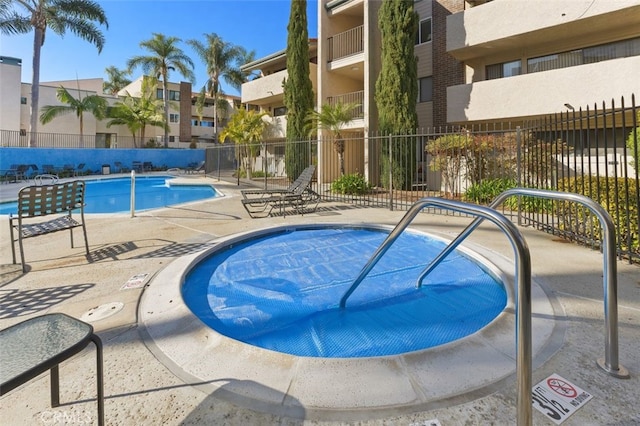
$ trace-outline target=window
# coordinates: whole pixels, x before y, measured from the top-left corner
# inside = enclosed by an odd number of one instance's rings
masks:
[[[20,100],[22,105],[26,105],[27,103],[27,98],[25,97],[21,97],[21,99]]]
[[[519,60],[490,65],[486,66],[486,80],[502,78],[513,76],[521,74],[521,61]]]
[[[284,106],[280,106],[282,107],[275,107],[273,110],[273,115],[274,117],[278,116],[282,116],[286,115],[287,111],[287,108]]]
[[[180,100],[180,93],[179,91],[169,90],[169,100],[178,101]]]
[[[416,45],[426,43],[432,41],[432,27],[431,22],[432,22],[431,18],[426,18],[428,19],[421,20],[418,27],[418,32],[416,36]]]
[[[203,120],[200,122],[200,126],[205,127],[210,127],[210,128],[214,127],[213,122],[214,121],[209,121]]]
[[[169,142],[175,142],[175,136],[169,136]]]
[[[196,119],[192,119],[191,122],[191,126],[199,126],[199,121]]]
[[[423,102],[431,102],[433,99],[433,79],[430,75],[429,77],[420,78],[418,81],[419,87],[419,95],[418,102],[422,103]]]
[[[634,56],[640,56],[640,37],[630,39],[569,51],[542,56],[528,59],[527,64],[527,73],[539,72],[591,63],[620,58]]]
[[[179,121],[179,114],[169,114],[169,121],[172,123],[178,123]]]
[[[163,99],[163,89],[157,89],[156,94],[156,98],[159,99]]]

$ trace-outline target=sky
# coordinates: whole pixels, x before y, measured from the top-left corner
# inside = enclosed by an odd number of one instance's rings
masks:
[[[62,37],[48,30],[41,53],[40,82],[94,78],[106,78],[104,70],[111,65],[123,70],[129,57],[150,54],[139,46],[140,42],[150,39],[155,32],[182,39],[178,45],[193,60],[195,78],[194,91],[199,91],[207,79],[205,66],[185,41],[191,39],[205,40],[203,33],[217,33],[224,41],[242,46],[249,51],[255,50],[257,59],[286,48],[288,24],[291,0],[96,0],[105,11],[109,25],[108,29],[100,26],[106,41],[101,54],[94,45],[68,32]],[[10,35],[0,34],[0,56],[8,56],[22,59],[22,82],[30,83],[32,79],[33,31],[25,35]],[[307,0],[307,16],[310,39],[317,37],[317,0]],[[169,75],[169,80],[178,82],[184,79],[177,71]],[[239,95],[237,91],[223,82],[224,93]],[[136,78],[143,73],[138,68],[131,77]]]

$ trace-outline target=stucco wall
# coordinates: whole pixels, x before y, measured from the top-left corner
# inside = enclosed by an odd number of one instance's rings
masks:
[[[109,164],[112,174],[115,170],[115,162],[120,161],[124,167],[131,168],[133,161],[150,162],[156,167],[179,168],[185,168],[189,163],[205,161],[205,149],[176,150],[172,149],[70,149],[32,148],[0,148],[0,169],[9,169],[12,164],[35,164],[41,170],[43,164],[50,164],[56,167],[62,167],[66,164],[71,164],[75,167],[82,163],[86,164],[85,169],[100,173],[104,164]]]

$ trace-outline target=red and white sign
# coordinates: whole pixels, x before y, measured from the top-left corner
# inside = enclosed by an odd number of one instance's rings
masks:
[[[131,277],[121,288],[121,290],[137,288],[141,288],[145,283],[149,274],[147,273],[141,273],[143,274],[138,274]]]
[[[560,424],[592,398],[592,395],[557,374],[553,374],[533,387],[532,392],[532,402],[534,407],[552,420],[556,424]]]

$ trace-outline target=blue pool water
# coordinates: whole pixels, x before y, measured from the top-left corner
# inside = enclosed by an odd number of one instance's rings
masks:
[[[169,185],[168,181],[173,178],[169,176],[148,176],[135,178],[135,210],[139,211],[174,205],[199,200],[216,197],[217,193],[211,185]],[[130,211],[131,177],[124,178],[113,178],[90,180],[86,180],[85,207],[85,213],[117,213]],[[0,203],[0,214],[16,213],[17,209],[16,202]]]
[[[369,228],[321,227],[316,229],[301,229],[254,238],[218,250],[194,266],[185,278],[182,289],[185,304],[207,325],[222,334],[242,342],[272,350],[300,356],[341,358],[392,355],[428,348],[456,340],[478,331],[492,321],[506,306],[507,297],[503,285],[477,263],[459,252],[452,253],[429,275],[420,289],[415,287],[417,277],[425,267],[444,247],[444,243],[423,234],[404,232],[347,301],[346,309],[339,309],[339,301],[388,232]]]

